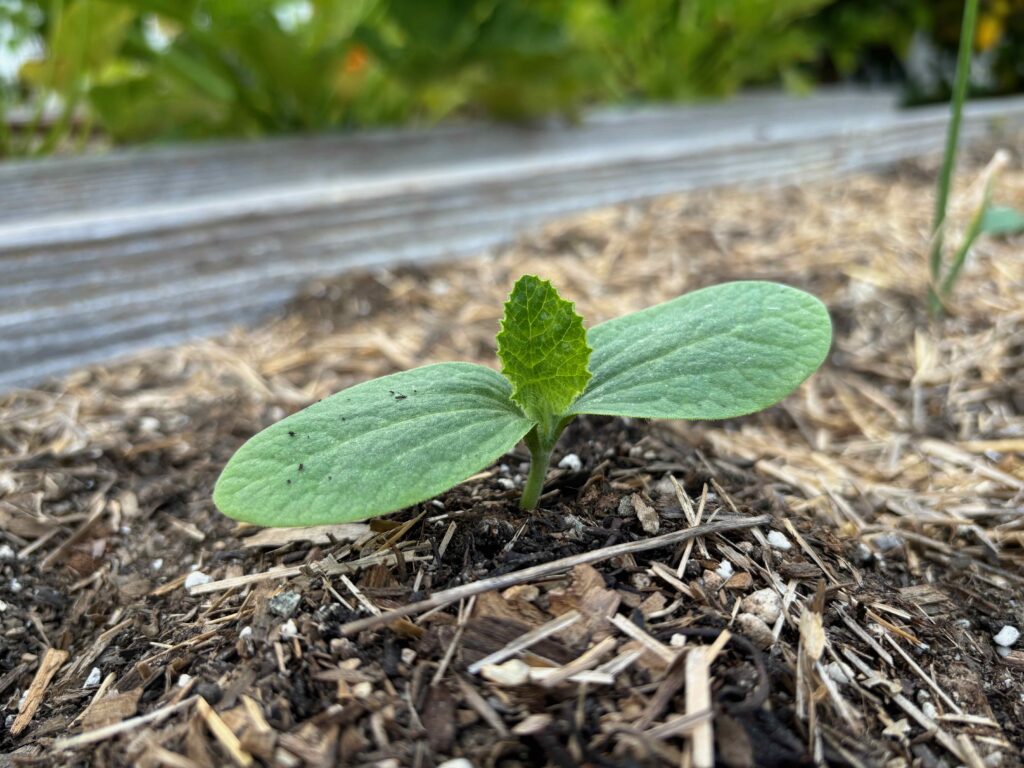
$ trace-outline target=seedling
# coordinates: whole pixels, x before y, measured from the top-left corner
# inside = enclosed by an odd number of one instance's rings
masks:
[[[215,505],[230,517],[264,526],[303,526],[361,520],[395,511],[434,497],[486,467],[523,439],[532,461],[520,504],[526,510],[537,506],[554,447],[567,424],[577,415],[594,414],[640,418],[726,419],[756,412],[781,400],[821,365],[831,344],[831,324],[826,309],[816,298],[793,288],[769,282],[733,282],[707,288],[585,330],[573,304],[561,298],[550,282],[528,275],[518,279],[507,302],[497,341],[502,374],[482,365],[459,362],[429,365],[361,383],[319,402],[265,429],[243,445],[228,463],[214,490]]]
[[[978,0],[967,0],[964,7],[953,90],[950,104],[951,110],[942,165],[939,175],[929,260],[930,280],[928,306],[933,318],[941,315],[951,295],[972,246],[980,235],[1003,236],[1024,232],[1024,214],[1010,208],[992,206],[991,200],[993,188],[999,173],[1010,161],[1006,152],[998,152],[984,173],[979,202],[961,242],[948,264],[945,263],[944,240],[946,217],[959,136],[963,105],[967,94],[978,7]]]

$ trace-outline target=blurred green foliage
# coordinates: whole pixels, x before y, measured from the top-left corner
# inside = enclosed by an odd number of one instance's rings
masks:
[[[227,136],[249,136],[372,125],[434,121],[455,113],[519,120],[551,115],[573,118],[585,104],[631,101],[694,99],[725,96],[744,86],[779,82],[798,88],[859,73],[872,61],[897,66],[918,29],[931,30],[941,46],[945,16],[959,17],[956,0],[453,0],[0,0],[0,41],[36,40],[42,55],[24,62],[15,79],[0,80],[0,112],[14,104],[30,114],[26,129],[15,135],[0,125],[0,155],[46,153],[99,133],[117,142]],[[1024,0],[991,0],[978,25],[993,60],[1003,61],[1001,88],[1013,90],[1023,80],[1021,46],[1024,36]]]

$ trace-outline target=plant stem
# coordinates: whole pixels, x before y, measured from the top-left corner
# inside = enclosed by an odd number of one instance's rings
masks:
[[[524,442],[530,451],[531,456],[530,467],[520,502],[520,509],[531,510],[536,508],[543,489],[553,450],[562,432],[573,417],[569,416],[561,419],[552,419],[546,424],[539,423],[524,437]]]
[[[937,192],[930,260],[931,285],[929,291],[929,307],[933,314],[941,313],[942,305],[935,291],[941,282],[943,239],[943,229],[946,215],[959,135],[963,103],[965,99],[969,80],[970,62],[977,16],[978,0],[966,0],[960,36],[955,78],[951,101],[951,114]]]
[[[530,446],[531,457],[529,473],[523,491],[519,507],[524,510],[531,510],[536,508],[545,481],[553,446],[546,449],[539,447]]]
[[[942,299],[948,299],[965,262],[970,249],[974,242],[981,233],[982,223],[987,205],[983,203],[973,217],[968,230],[941,284],[938,293]]]

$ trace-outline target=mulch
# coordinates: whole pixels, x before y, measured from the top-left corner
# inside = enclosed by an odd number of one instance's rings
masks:
[[[596,211],[552,224],[500,252],[453,264],[356,273],[312,285],[282,316],[261,327],[81,371],[37,389],[0,395],[0,766],[71,765],[124,766],[572,766],[1021,765],[1024,742],[1024,644],[997,645],[1024,617],[1024,240],[985,240],[975,249],[946,321],[930,324],[923,307],[934,164],[927,160],[884,174],[773,189],[722,188]],[[820,295],[833,315],[836,339],[827,365],[779,407],[726,423],[651,423],[595,417],[578,419],[561,439],[539,511],[524,515],[516,506],[527,457],[521,448],[439,498],[373,522],[301,530],[256,530],[219,516],[210,499],[211,486],[232,451],[257,430],[312,401],[366,378],[442,359],[494,363],[494,338],[503,300],[515,278],[528,271],[552,279],[591,324],[714,283],[735,279],[781,280]],[[1000,185],[999,200],[1024,209],[1024,172],[1012,171]],[[970,190],[963,190],[952,220],[959,226],[969,215]]]

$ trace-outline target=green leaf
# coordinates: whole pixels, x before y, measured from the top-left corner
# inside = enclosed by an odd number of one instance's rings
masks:
[[[497,339],[502,371],[513,385],[512,398],[529,417],[540,423],[547,423],[551,418],[563,415],[575,398],[583,391],[591,377],[587,367],[591,352],[581,318],[575,311],[573,303],[561,298],[551,283],[531,275],[525,275],[517,281],[505,306],[505,313]]]
[[[586,392],[575,402],[570,413],[627,416],[641,418],[714,419],[732,418],[760,410],[780,401],[821,365],[831,344],[831,324],[826,308],[814,297],[796,289],[770,282],[732,282],[689,293],[671,301],[594,326],[587,336],[594,350],[591,362],[593,378]]]
[[[984,212],[981,224],[982,232],[995,236],[1015,234],[1024,232],[1024,214],[1010,207],[990,206]]]
[[[406,371],[356,385],[307,408],[265,429],[243,445],[226,466],[214,490],[214,502],[224,514],[239,520],[266,526],[301,526],[356,521],[391,512],[433,497],[481,470],[515,445],[533,425],[511,403],[509,383],[494,370],[467,363],[443,363]]]

